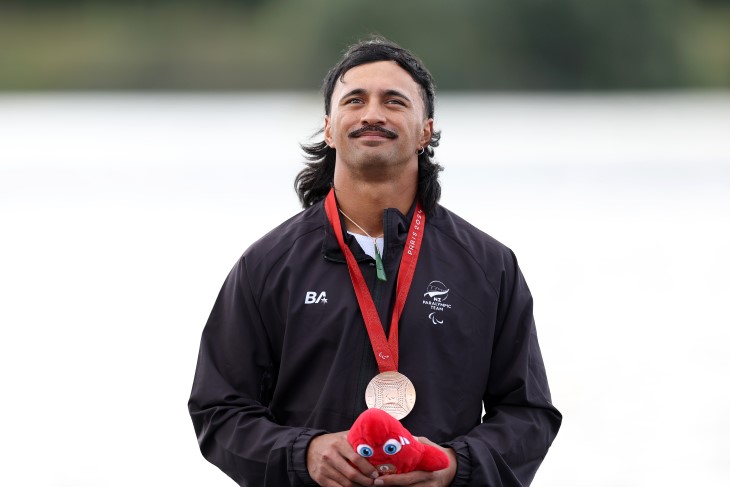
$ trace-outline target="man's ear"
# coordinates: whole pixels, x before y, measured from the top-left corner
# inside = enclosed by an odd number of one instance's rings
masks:
[[[434,125],[434,121],[431,117],[425,121],[422,133],[422,137],[419,142],[422,147],[426,147],[430,144],[431,138],[433,134],[434,128],[433,123]]]
[[[331,124],[330,119],[328,115],[325,115],[324,122],[325,122],[324,127],[324,135],[325,141],[330,148],[335,148],[333,140],[331,134]]]

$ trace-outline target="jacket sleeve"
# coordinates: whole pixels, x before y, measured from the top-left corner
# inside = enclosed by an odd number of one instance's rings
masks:
[[[273,358],[271,343],[253,295],[247,272],[244,255],[226,279],[203,331],[192,391],[188,406],[203,456],[242,486],[262,486],[315,485],[306,470],[306,449],[311,439],[323,431],[279,425],[268,406],[276,377],[278,365]]]
[[[485,415],[481,424],[466,434],[443,445],[455,449],[458,464],[453,486],[523,487],[529,485],[556,435],[563,417],[552,404],[533,317],[532,297],[513,253],[509,251],[501,278],[497,320],[490,372],[484,400]]]

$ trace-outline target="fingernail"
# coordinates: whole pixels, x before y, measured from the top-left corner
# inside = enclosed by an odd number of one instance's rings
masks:
[[[377,479],[379,477],[379,473],[377,471],[373,471],[371,474],[371,477],[375,479]]]
[[[384,485],[384,481],[381,479],[377,479],[374,481],[374,485],[378,486],[383,485]]]

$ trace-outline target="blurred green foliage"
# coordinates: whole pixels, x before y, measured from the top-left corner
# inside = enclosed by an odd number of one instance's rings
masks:
[[[74,90],[145,89],[188,90],[314,89],[347,45],[377,32],[416,52],[434,74],[439,89],[480,90],[620,90],[730,87],[730,0],[371,0],[363,3],[344,0],[176,0],[140,1],[4,0],[0,7],[0,90]]]

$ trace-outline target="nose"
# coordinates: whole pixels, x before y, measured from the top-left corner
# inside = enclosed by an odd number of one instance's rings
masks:
[[[385,114],[382,107],[377,103],[368,103],[365,110],[363,110],[361,117],[361,121],[362,125],[384,125],[386,121]]]

